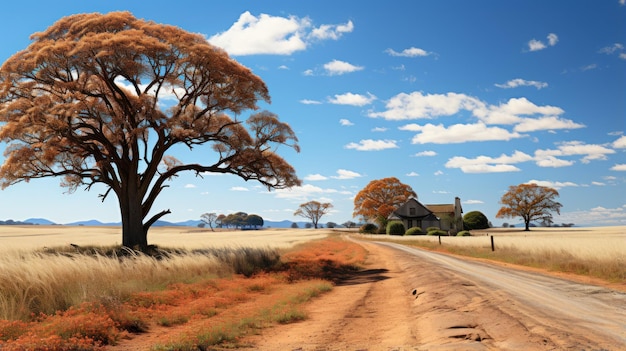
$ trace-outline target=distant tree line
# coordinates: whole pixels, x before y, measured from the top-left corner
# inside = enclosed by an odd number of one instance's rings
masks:
[[[11,219],[9,219],[5,221],[0,220],[0,225],[33,225],[33,223],[23,222],[19,221],[15,221]]]
[[[248,214],[244,212],[237,212],[235,213],[226,215],[222,214],[218,215],[214,213],[206,213],[201,216],[201,220],[213,230],[213,226],[220,228],[250,229],[258,229],[264,226],[264,221],[261,216],[254,214]]]

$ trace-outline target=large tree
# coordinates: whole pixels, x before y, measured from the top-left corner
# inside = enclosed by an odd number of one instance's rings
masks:
[[[88,189],[97,184],[104,184],[103,201],[112,191],[118,198],[123,230],[123,246],[147,247],[147,232],[151,225],[170,211],[152,212],[153,204],[170,179],[181,172],[190,171],[199,176],[207,172],[234,174],[246,180],[257,180],[269,189],[293,187],[301,183],[292,166],[274,152],[277,145],[287,145],[299,151],[296,136],[288,124],[280,122],[276,115],[265,111],[251,114],[245,124],[236,117],[246,110],[256,110],[258,101],[271,101],[265,83],[248,69],[230,58],[224,51],[209,44],[202,35],[190,33],[179,28],[138,19],[128,12],[115,12],[107,14],[80,14],[62,18],[46,30],[32,35],[30,45],[7,60],[0,69],[0,141],[8,143],[5,162],[0,169],[0,181],[3,188],[19,182],[39,178],[61,176],[63,185],[71,191],[83,186]],[[203,147],[198,155],[202,160],[187,164],[171,156],[172,149],[181,146],[191,149]]]
[[[215,213],[205,213],[201,215],[201,221],[209,225],[210,229],[213,231],[214,231],[213,224],[216,223],[217,219],[217,214]]]
[[[496,215],[497,218],[512,217],[520,217],[524,220],[525,226],[525,230],[529,232],[530,223],[535,220],[541,220],[543,221],[552,220],[552,212],[559,214],[562,206],[556,199],[560,194],[555,189],[534,184],[520,184],[516,186],[509,186],[509,190],[503,195],[500,202],[503,206],[499,210]]]
[[[319,221],[321,217],[328,213],[334,206],[330,203],[321,203],[317,201],[310,201],[300,205],[300,207],[294,212],[294,216],[300,216],[305,218],[310,219],[315,229],[317,229]]]
[[[417,197],[417,195],[410,186],[402,183],[395,177],[390,177],[372,181],[355,196],[354,203],[354,208],[353,217],[361,216],[366,220],[376,221],[381,228],[386,227],[387,219],[392,212],[407,201],[410,197]]]

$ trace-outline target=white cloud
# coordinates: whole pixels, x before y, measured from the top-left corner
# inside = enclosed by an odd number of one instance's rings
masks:
[[[304,99],[299,101],[301,102],[300,103],[308,105],[322,104],[322,102],[314,100]]]
[[[597,64],[589,64],[589,65],[581,67],[581,70],[584,71],[592,70],[597,68]]]
[[[352,21],[348,21],[346,24],[338,25],[322,25],[318,28],[314,28],[311,32],[309,36],[315,39],[324,40],[328,39],[337,40],[345,33],[349,33],[353,31],[354,25]]]
[[[548,86],[548,83],[536,81],[529,81],[522,79],[519,78],[511,80],[503,84],[495,84],[495,86],[501,88],[505,89],[514,88],[522,86],[531,86],[540,89],[544,88]]]
[[[196,188],[196,185],[192,184],[185,184],[184,188],[189,189]]]
[[[351,120],[345,119],[340,119],[339,123],[343,126],[352,126],[355,124],[350,121]]]
[[[444,173],[443,171],[439,170],[438,170],[432,174],[436,175],[435,176],[443,175]]]
[[[304,176],[304,180],[309,181],[319,181],[326,180],[329,178],[320,174],[312,174],[311,175],[307,175],[305,178]]]
[[[592,185],[601,186],[605,186],[606,184],[601,182],[593,181],[592,180]]]
[[[580,162],[587,163],[593,160],[606,160],[608,154],[614,154],[616,151],[597,144],[588,144],[578,141],[561,142],[557,147],[557,149],[539,149],[535,151],[535,155],[538,160],[542,160],[550,156],[577,156],[584,155]]]
[[[601,206],[597,206],[589,210],[576,211],[570,212],[561,212],[561,214],[555,217],[561,222],[564,223],[587,224],[592,224],[605,225],[609,224],[618,225],[624,225],[626,222],[626,206],[614,208],[606,208]]]
[[[358,143],[351,142],[344,147],[348,149],[353,149],[359,151],[378,151],[387,149],[398,148],[397,142],[394,140],[380,140],[366,139],[361,141]]]
[[[464,157],[458,156],[450,158],[445,165],[446,168],[457,168],[466,173],[487,173],[510,172],[520,171],[520,169],[512,165],[514,164],[531,161],[534,157],[517,150],[510,156],[504,154],[495,158],[487,156],[481,156],[471,159]]]
[[[534,39],[530,40],[528,43],[528,47],[529,51],[539,51],[545,49],[549,46],[555,46],[559,40],[557,35],[553,33],[549,33],[547,36],[548,43],[547,46],[544,42]]]
[[[412,144],[424,144],[428,143],[443,144],[463,143],[473,141],[506,141],[524,136],[516,132],[510,132],[505,129],[497,127],[489,127],[482,123],[475,124],[457,124],[446,127],[441,124],[437,125],[429,124],[424,125],[410,124],[400,127],[400,130],[414,131],[419,132],[412,139]]]
[[[623,6],[626,5],[626,0],[619,0],[619,4]]]
[[[538,106],[527,99],[522,97],[523,98],[513,98],[503,104],[488,106],[472,111],[474,115],[487,124],[512,124],[524,122],[523,116],[530,116],[539,115],[544,117],[547,116],[557,116],[563,114],[564,112],[561,108],[547,105],[545,106]]]
[[[246,192],[244,191],[249,191],[249,189],[245,187],[237,186],[235,186],[230,188],[231,191],[241,191]]]
[[[471,111],[481,107],[484,108],[484,103],[477,99],[463,94],[452,93],[442,94],[429,94],[425,95],[420,92],[413,92],[409,94],[401,93],[393,97],[387,101],[386,106],[387,110],[383,112],[371,112],[367,115],[371,117],[381,117],[387,120],[398,120],[427,119],[442,116],[448,116],[453,115],[462,110],[467,110]]]
[[[562,188],[565,187],[578,187],[579,185],[575,183],[571,182],[556,182],[543,180],[530,180],[525,184],[534,184],[545,187],[549,187],[557,190]]]
[[[626,164],[615,164],[614,166],[610,168],[610,170],[615,171],[626,171]]]
[[[273,192],[276,198],[289,199],[296,201],[305,201],[313,197],[318,197],[323,194],[337,193],[337,190],[333,189],[325,189],[315,186],[309,184],[305,184],[299,187],[295,187],[288,189],[277,189]]]
[[[608,55],[624,50],[624,45],[623,45],[620,43],[616,43],[611,46],[604,47],[599,50],[599,53],[603,53]]]
[[[331,178],[336,179],[342,180],[351,179],[362,177],[362,175],[356,172],[348,170],[343,169],[339,169],[338,171],[337,169],[337,176],[331,176]]]
[[[626,136],[622,136],[612,143],[612,146],[615,148],[626,148]]]
[[[587,127],[585,125],[577,123],[567,119],[563,119],[555,116],[545,116],[547,117],[533,118],[524,118],[514,127],[514,131],[519,132],[530,132],[542,130],[569,129],[575,129]]]
[[[305,70],[303,73],[303,75],[308,76],[313,76],[314,74],[313,70],[309,69]]]
[[[470,199],[470,200],[463,201],[464,204],[483,204],[484,202],[485,201],[478,200],[474,200]]]
[[[412,172],[406,174],[406,176],[411,177],[416,177],[420,175],[416,172],[412,171]]]
[[[376,100],[376,96],[375,96],[370,93],[366,95],[357,94],[349,93],[334,95],[334,98],[328,98],[328,101],[333,104],[344,105],[358,106],[362,106],[370,104],[375,100]]]
[[[277,67],[279,68],[277,69],[284,70],[289,70],[289,67],[285,65],[281,65]]]
[[[412,47],[405,49],[400,52],[396,52],[396,51],[390,48],[385,50],[385,52],[392,56],[407,57],[421,57],[430,55],[433,54],[422,49],[413,47]]]
[[[327,63],[323,66],[329,75],[342,75],[347,73],[351,73],[357,71],[363,70],[365,68],[362,66],[356,66],[344,61],[336,60]]]
[[[429,151],[425,151],[419,152],[413,155],[413,156],[418,157],[425,157],[423,156],[430,157],[435,156],[438,154],[434,151],[427,150]]]
[[[371,130],[373,132],[384,132],[388,130],[387,128],[383,127],[376,127]]]
[[[308,18],[301,19],[295,16],[291,16],[287,18],[262,14],[257,17],[246,11],[240,15],[239,19],[226,31],[212,36],[208,39],[210,43],[224,49],[231,55],[242,55],[265,54],[288,55],[298,51],[305,50],[307,45],[304,39],[306,29],[310,26],[310,22]]]
[[[536,164],[540,167],[549,167],[556,168],[570,166],[574,164],[574,161],[559,159],[553,156],[547,156],[537,160]]]

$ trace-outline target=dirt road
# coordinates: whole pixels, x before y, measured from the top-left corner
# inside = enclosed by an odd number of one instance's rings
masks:
[[[264,331],[262,335],[251,338],[256,350],[370,350],[626,350],[626,293],[539,274],[427,252],[394,244],[361,242],[370,252],[366,270],[337,286],[332,292],[312,302],[308,307],[309,320]]]

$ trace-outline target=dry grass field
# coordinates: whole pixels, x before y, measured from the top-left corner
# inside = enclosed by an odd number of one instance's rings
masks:
[[[288,247],[304,242],[325,237],[329,232],[325,230],[303,229],[296,230],[290,229],[270,229],[255,231],[215,230],[185,227],[152,227],[148,235],[148,243],[162,247],[171,247],[191,249],[213,247],[270,247],[277,248]],[[83,246],[105,246],[120,245],[122,240],[121,227],[63,226],[59,225],[47,226],[32,225],[22,226],[7,226],[0,226],[0,252],[8,249],[27,250],[40,249],[44,247],[55,247],[73,244]]]

